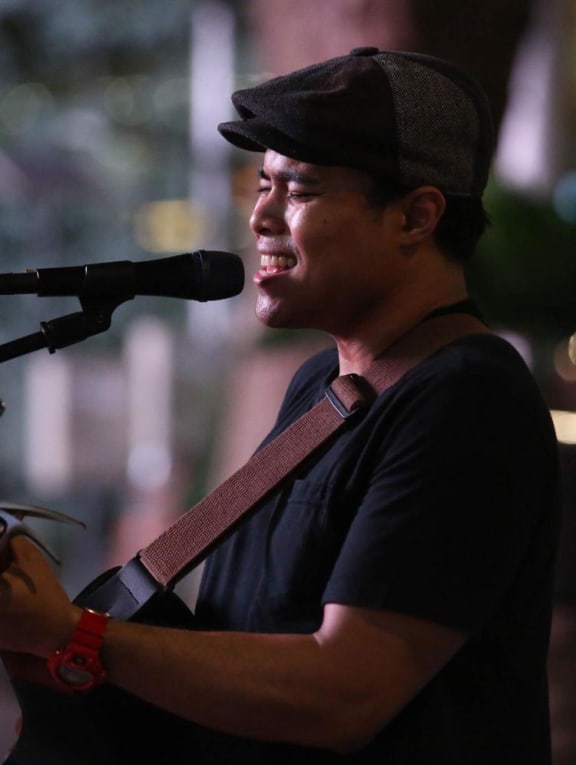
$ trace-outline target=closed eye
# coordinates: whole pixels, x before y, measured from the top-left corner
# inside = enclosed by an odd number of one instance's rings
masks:
[[[302,199],[311,198],[316,196],[318,195],[311,192],[298,192],[292,191],[294,192],[288,192],[288,195],[287,195],[289,199]]]

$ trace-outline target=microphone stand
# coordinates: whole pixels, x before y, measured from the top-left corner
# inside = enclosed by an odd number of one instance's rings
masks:
[[[116,300],[103,302],[96,299],[80,299],[83,310],[45,322],[41,322],[41,331],[23,337],[0,345],[0,363],[46,347],[52,354],[58,349],[63,348],[105,331],[110,327],[112,314],[116,307],[133,296],[128,296]]]

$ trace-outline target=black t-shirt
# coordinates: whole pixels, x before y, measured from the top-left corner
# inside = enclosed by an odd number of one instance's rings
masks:
[[[558,517],[557,445],[549,414],[524,362],[509,344],[496,336],[484,335],[455,341],[413,369],[374,402],[367,412],[354,419],[278,493],[260,507],[207,561],[196,612],[200,628],[275,633],[308,633],[320,627],[324,602],[397,611],[463,631],[471,636],[462,650],[366,749],[346,756],[296,746],[273,744],[254,745],[254,762],[328,762],[460,765],[546,765],[550,760],[546,662]],[[314,405],[338,371],[336,351],[330,348],[307,361],[293,378],[268,441]]]

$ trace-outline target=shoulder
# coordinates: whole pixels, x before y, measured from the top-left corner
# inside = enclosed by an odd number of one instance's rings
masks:
[[[388,423],[409,426],[411,432],[423,433],[457,449],[464,447],[474,452],[481,442],[493,454],[499,450],[504,458],[507,449],[540,451],[544,449],[555,459],[556,439],[549,410],[536,380],[522,357],[508,341],[496,335],[482,335],[463,338],[449,344],[410,371],[381,402],[381,412]]]
[[[475,391],[478,396],[497,393],[501,397],[522,395],[543,405],[543,398],[535,379],[527,365],[516,349],[506,340],[496,335],[475,335],[457,340],[445,346],[413,369],[405,376],[404,385],[411,388],[433,390],[437,394],[443,390],[452,391],[456,388],[470,392]]]
[[[417,386],[432,383],[440,387],[453,381],[461,384],[466,377],[492,379],[501,383],[506,381],[511,385],[523,384],[535,391],[536,385],[531,373],[518,351],[506,340],[495,334],[466,336],[447,345],[419,364],[405,376],[402,383]],[[315,354],[302,363],[293,376],[287,389],[286,398],[297,396],[299,392],[313,389],[321,393],[338,374],[338,355],[335,347],[329,347]]]

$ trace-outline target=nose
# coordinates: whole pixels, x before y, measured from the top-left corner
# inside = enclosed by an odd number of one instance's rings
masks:
[[[286,229],[286,225],[284,215],[284,207],[277,193],[271,191],[259,196],[254,206],[249,222],[252,231],[257,235],[277,235],[283,233]]]

